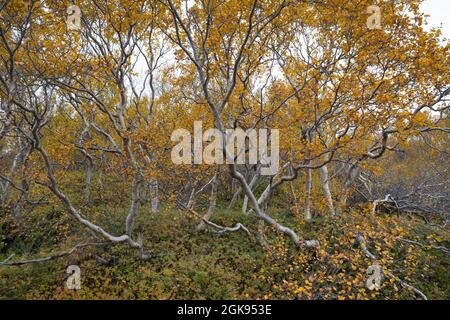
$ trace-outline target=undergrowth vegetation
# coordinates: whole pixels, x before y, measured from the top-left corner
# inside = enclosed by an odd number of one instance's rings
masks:
[[[144,209],[136,224],[136,232],[142,235],[143,243],[151,257],[146,261],[139,258],[136,251],[125,245],[85,248],[68,257],[31,265],[4,267],[0,269],[0,298],[43,299],[395,299],[417,299],[415,293],[394,280],[383,276],[381,289],[372,291],[367,288],[367,268],[374,263],[357,245],[356,238],[358,232],[364,235],[369,251],[375,254],[384,274],[391,273],[425,293],[432,299],[449,299],[449,256],[438,248],[449,246],[448,230],[428,224],[413,216],[379,213],[372,219],[370,210],[356,207],[336,218],[328,216],[318,217],[308,223],[296,216],[292,209],[279,206],[270,210],[274,217],[295,230],[304,238],[315,237],[321,242],[319,248],[298,250],[282,235],[273,232],[265,225],[263,231],[269,247],[263,248],[256,238],[257,219],[252,213],[245,215],[238,210],[218,209],[212,220],[219,224],[231,226],[238,222],[248,227],[251,235],[241,232],[219,235],[212,229],[196,232],[197,219],[187,212],[167,207],[154,215]],[[76,244],[83,232],[65,213],[61,206],[56,203],[34,209],[17,222],[7,213],[1,221],[0,261],[13,254],[15,259],[44,256],[70,248]],[[89,215],[92,219],[106,225],[111,232],[120,232],[127,210],[119,205],[127,197],[111,190],[102,190],[103,199]],[[81,267],[82,290],[67,290],[65,283],[68,276],[65,270],[73,263]],[[402,242],[399,238],[412,240],[427,246]],[[219,207],[227,207],[223,198]],[[76,194],[77,190],[73,188],[70,193]]]
[[[450,180],[448,156],[450,148],[450,43],[439,28],[428,28],[422,0],[373,1],[311,0],[92,0],[74,1],[48,0],[9,0],[0,2],[0,299],[434,299],[448,299]],[[81,288],[66,286],[81,269]]]

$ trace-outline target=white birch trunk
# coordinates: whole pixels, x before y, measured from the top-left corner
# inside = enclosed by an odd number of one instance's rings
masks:
[[[329,210],[329,214],[333,216],[335,215],[335,209],[334,207],[332,195],[329,184],[329,174],[327,165],[325,165],[321,167],[322,177],[322,186]]]
[[[91,189],[92,181],[91,183],[93,172],[93,162],[91,157],[87,155],[86,154],[87,168],[86,172],[85,191],[85,197],[86,203],[90,203],[91,193]]]
[[[202,220],[197,227],[197,230],[203,230],[206,225],[204,220],[208,220],[209,221],[215,210],[217,202],[217,198],[219,179],[219,169],[217,169],[216,173],[213,179],[211,187],[211,192],[209,200],[209,206],[207,211]]]
[[[159,200],[158,195],[158,181],[155,179],[153,179],[150,183],[151,204],[151,212],[153,213],[157,213],[158,211]]]
[[[311,207],[311,199],[312,179],[312,169],[308,168],[307,170],[306,181],[306,187],[305,210],[304,217],[306,221],[310,221],[312,220]]]
[[[259,172],[257,171],[253,177],[249,185],[250,189],[253,190],[254,186],[255,186],[257,181],[259,177]],[[242,213],[246,214],[248,210],[248,198],[245,194],[242,208]]]

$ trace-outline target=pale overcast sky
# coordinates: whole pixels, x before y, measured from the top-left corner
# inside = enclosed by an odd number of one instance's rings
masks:
[[[427,0],[423,3],[422,8],[423,12],[429,15],[428,21],[430,26],[434,27],[439,26],[442,24],[443,28],[443,36],[450,40],[450,0]]]

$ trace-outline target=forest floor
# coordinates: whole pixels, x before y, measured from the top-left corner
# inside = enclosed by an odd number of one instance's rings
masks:
[[[295,248],[288,239],[266,226],[264,231],[269,247],[264,249],[257,239],[257,218],[253,215],[244,215],[238,210],[218,209],[212,219],[216,223],[231,227],[238,221],[249,228],[251,236],[241,231],[219,235],[209,228],[200,232],[194,231],[199,219],[183,211],[167,208],[153,215],[144,207],[136,222],[135,234],[140,234],[150,259],[146,261],[140,259],[138,251],[123,244],[105,247],[96,247],[80,249],[72,255],[41,263],[0,267],[0,299],[417,299],[421,297],[394,279],[383,277],[380,290],[370,291],[366,285],[368,267],[373,263],[356,244],[355,236],[358,231],[366,237],[368,248],[377,255],[382,268],[423,292],[430,299],[450,299],[450,255],[437,247],[449,248],[448,228],[432,226],[415,217],[379,214],[375,226],[369,219],[369,210],[354,210],[337,218],[317,217],[310,223],[306,223],[286,209],[271,209],[270,213],[281,222],[291,227],[304,239],[317,238],[320,242],[320,249]],[[84,229],[80,229],[66,214],[64,209],[56,203],[37,208],[16,222],[7,213],[0,216],[0,262],[14,254],[11,261],[40,257],[65,251],[84,241],[89,235]],[[108,200],[98,200],[90,205],[89,217],[112,233],[122,234],[127,202],[111,190]],[[79,265],[81,272],[81,290],[69,290],[66,286],[68,265]],[[420,246],[396,240],[400,238],[417,241]]]
[[[113,258],[108,265],[100,264],[88,254],[92,250],[81,252],[75,255],[48,262],[19,266],[0,268],[0,299],[20,298],[69,299],[76,298],[111,299],[206,299],[289,298],[290,296],[273,287],[282,282],[286,268],[291,268],[290,259],[283,259],[266,252],[256,240],[241,232],[217,235],[210,231],[196,232],[193,221],[180,213],[171,215],[165,214],[149,215],[141,225],[147,246],[152,256],[149,261],[141,261],[136,251],[128,248],[124,245],[118,245],[107,249],[95,250],[97,254],[105,259]],[[448,255],[430,247],[431,257],[428,261],[428,268],[420,270],[421,274],[412,279],[412,283],[423,291],[432,299],[449,299],[449,269],[450,263]],[[75,263],[81,267],[82,289],[76,291],[65,289],[66,267]],[[232,225],[231,221],[250,225],[255,222],[253,218],[243,217],[241,213],[224,211],[214,217],[215,222]],[[12,246],[1,257],[9,256],[13,252],[22,252],[22,257],[31,256],[46,256],[40,246],[40,254],[32,254],[38,249],[24,243],[22,247]],[[58,246],[60,250],[45,248],[44,251],[57,252],[74,244],[70,236],[65,243]],[[303,285],[315,273],[305,269],[303,277],[297,280]],[[391,290],[382,288],[375,298],[388,298]],[[364,270],[354,270],[345,277],[351,279],[355,277],[355,273],[366,275]],[[415,298],[411,293],[404,289],[398,298]],[[325,220],[314,222],[314,229],[320,230]],[[295,248],[291,250],[287,257],[295,255]],[[271,243],[276,242],[274,236]]]

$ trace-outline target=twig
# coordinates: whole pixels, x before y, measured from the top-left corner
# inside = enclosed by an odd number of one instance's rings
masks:
[[[376,256],[371,253],[367,248],[365,239],[364,238],[361,233],[358,232],[356,239],[359,244],[361,248],[365,253],[367,256],[373,260],[377,260]]]
[[[90,246],[99,246],[107,244],[105,243],[82,243],[77,245],[70,249],[70,250],[58,253],[50,256],[39,258],[25,260],[8,262],[14,255],[12,255],[8,258],[2,262],[0,262],[0,267],[5,266],[17,266],[34,263],[39,263],[48,261],[56,259],[73,254],[75,252],[79,249]]]
[[[384,199],[378,199],[373,201],[372,215],[371,216],[372,221],[374,221],[375,216],[377,207],[381,203],[385,203],[387,202],[394,203],[398,209],[398,206],[396,202],[392,197],[390,194],[387,194]]]
[[[249,230],[243,225],[241,223],[237,223],[234,227],[225,227],[212,222],[205,218],[200,214],[193,209],[184,204],[180,201],[176,199],[175,200],[180,207],[186,211],[188,211],[198,218],[200,219],[206,224],[220,230],[216,233],[221,234],[228,232],[233,232],[237,231],[242,230],[249,236],[251,236],[251,234]]]
[[[440,250],[446,253],[449,253],[450,250],[443,246],[436,246],[426,245],[419,242],[407,239],[399,238],[398,237],[394,239],[411,244],[416,245],[423,247],[430,247],[437,250]]]
[[[218,234],[222,234],[227,232],[231,232],[238,231],[240,229],[241,229],[246,232],[249,236],[251,235],[248,229],[240,223],[238,223],[233,227],[232,228],[226,227],[222,227],[224,228],[216,233]]]
[[[249,236],[251,235],[248,229],[240,223],[238,223],[233,227],[225,227],[212,222],[207,219],[204,218],[198,213],[194,210],[190,208],[186,208],[186,210],[187,210],[194,215],[199,218],[206,224],[211,226],[217,229],[219,229],[218,234],[222,234],[228,232],[233,232],[238,231],[241,229]]]
[[[404,287],[411,290],[417,294],[422,297],[423,300],[428,300],[427,296],[422,292],[416,288],[402,280],[391,273],[388,273],[387,276],[394,279],[398,282]]]
[[[398,282],[404,287],[411,290],[420,296],[424,300],[428,300],[427,296],[422,292],[416,288],[402,280],[393,274],[388,272],[387,276],[394,279]],[[373,254],[367,249],[365,240],[361,233],[358,232],[356,239],[358,243],[367,256],[373,260],[377,260],[374,254]]]

